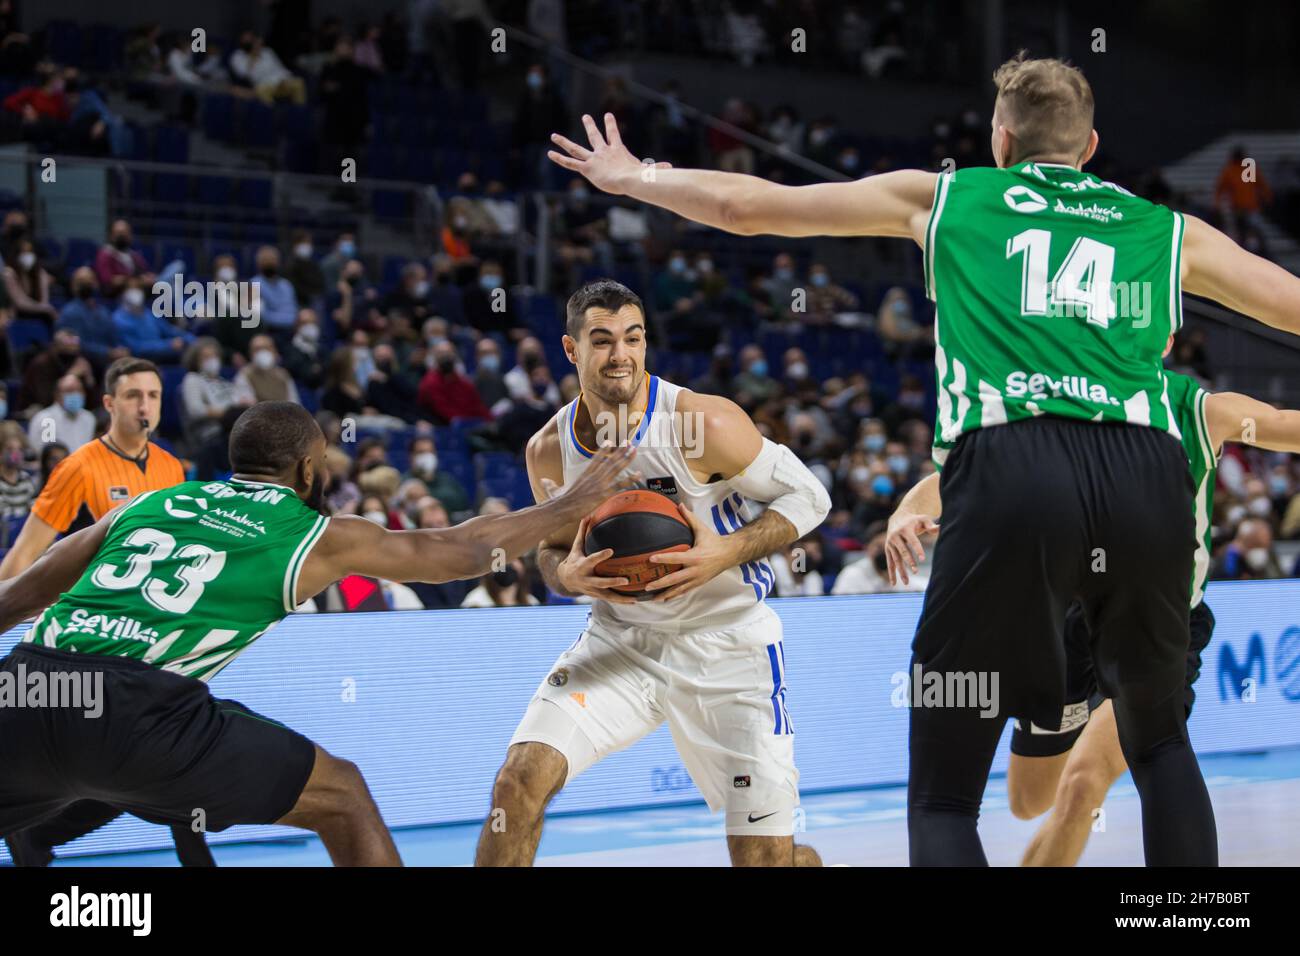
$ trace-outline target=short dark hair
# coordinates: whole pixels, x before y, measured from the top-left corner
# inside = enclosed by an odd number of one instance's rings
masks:
[[[608,278],[600,278],[585,284],[572,294],[568,300],[566,308],[566,333],[575,339],[581,334],[587,311],[591,308],[602,308],[615,312],[629,304],[635,306],[644,316],[645,312],[644,306],[639,296],[623,284]]]
[[[323,433],[311,414],[299,404],[286,401],[268,401],[254,404],[241,414],[232,428],[229,443],[229,456],[233,470],[240,473],[263,475],[282,475],[307,456],[314,441],[323,438]]]
[[[156,375],[161,383],[162,377],[157,365],[151,361],[143,358],[128,356],[116,360],[110,365],[105,374],[105,392],[110,395],[115,395],[116,386],[121,377],[144,372],[148,372]]]

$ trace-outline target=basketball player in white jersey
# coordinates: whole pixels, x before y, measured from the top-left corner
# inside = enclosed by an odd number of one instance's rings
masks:
[[[646,323],[640,298],[616,281],[600,280],[584,285],[568,300],[564,347],[577,372],[582,393],[529,441],[525,459],[536,498],[545,501],[553,487],[572,483],[599,446],[632,442],[647,487],[674,500],[695,534],[690,550],[653,557],[675,569],[649,586],[654,598],[639,601],[610,590],[628,581],[595,576],[595,566],[613,551],[584,555],[587,520],[540,543],[537,563],[548,585],[559,594],[594,598],[588,628],[543,679],[512,739],[494,787],[491,809],[478,844],[477,865],[528,865],[536,854],[546,805],[567,782],[605,756],[632,745],[667,721],[682,762],[713,811],[725,810],[727,842],[733,865],[820,865],[816,852],[793,841],[798,774],[793,757],[793,727],[786,703],[781,621],[764,601],[775,582],[767,557],[819,526],[829,509],[830,499],[818,480],[788,449],[763,438],[747,414],[728,399],[691,392],[646,372]]]

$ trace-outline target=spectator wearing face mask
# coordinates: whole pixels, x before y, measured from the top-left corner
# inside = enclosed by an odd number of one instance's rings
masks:
[[[252,338],[259,333],[260,320],[255,324],[245,321],[240,312],[241,299],[238,283],[239,276],[236,261],[230,254],[223,254],[214,257],[212,261],[213,281],[213,301],[214,313],[208,318],[207,329],[224,348],[223,357],[237,367],[248,360]]]
[[[476,345],[476,362],[473,380],[476,388],[484,402],[496,415],[505,410],[499,404],[509,402],[509,394],[501,367],[501,350],[499,344],[492,338],[485,337],[480,339]]]
[[[516,177],[524,186],[552,188],[557,175],[550,170],[557,169],[544,155],[551,146],[550,136],[553,131],[569,129],[571,117],[563,101],[550,82],[548,68],[543,64],[537,63],[530,66],[525,78],[525,85],[516,103],[512,128],[512,157],[518,170]]]
[[[222,376],[221,346],[215,338],[203,337],[195,340],[185,353],[184,362],[187,372],[181,383],[181,403],[183,433],[190,455],[194,458],[200,478],[208,479],[228,469],[227,450],[229,433],[239,415],[252,403],[250,394]]]
[[[849,488],[854,496],[853,515],[854,523],[857,527],[866,528],[878,521],[885,521],[892,513],[898,485],[882,460],[866,466],[857,465],[851,469],[849,477]]]
[[[255,337],[250,344],[251,361],[237,372],[234,383],[237,395],[252,402],[285,401],[301,404],[299,393],[293,378],[281,365],[279,353],[272,336],[263,334]]]
[[[351,232],[343,232],[338,235],[331,250],[319,261],[324,287],[327,291],[336,289],[341,277],[345,265],[357,257],[358,252],[355,234]]]
[[[48,301],[52,277],[39,263],[34,245],[29,239],[22,239],[17,243],[14,257],[5,260],[3,279],[6,293],[18,318],[42,320],[52,325],[58,317],[58,310]]]
[[[386,328],[388,323],[379,308],[380,302],[378,293],[365,277],[364,267],[360,260],[352,259],[345,264],[335,289],[328,299],[328,308],[337,328],[343,332],[355,330],[378,331]]]
[[[475,388],[473,382],[458,370],[456,349],[449,341],[437,343],[432,352],[433,364],[422,379],[418,390],[417,401],[421,411],[443,425],[461,419],[491,419],[492,413],[484,403]]]
[[[60,442],[70,450],[75,450],[94,438],[96,425],[95,417],[86,407],[86,392],[82,381],[75,375],[68,374],[59,379],[56,388],[56,402],[34,413],[28,424],[28,435],[31,446],[38,449],[51,442]]]
[[[101,289],[107,298],[114,299],[121,293],[130,278],[134,277],[141,280],[141,286],[145,288],[151,287],[157,277],[143,256],[131,248],[133,233],[128,221],[120,219],[114,221],[110,227],[108,242],[99,249],[95,259],[94,268]]]
[[[129,278],[121,296],[121,303],[112,316],[118,338],[129,351],[131,355],[162,363],[179,361],[182,352],[193,339],[192,334],[169,323],[146,306],[144,280],[138,277]]]
[[[505,284],[504,270],[496,260],[485,260],[479,268],[477,282],[465,288],[463,292],[463,308],[466,322],[471,327],[484,334],[498,333],[509,335],[517,330],[524,331],[525,324],[516,311],[516,303],[512,301]]]
[[[762,349],[756,345],[747,345],[741,350],[739,358],[740,372],[732,382],[732,388],[736,396],[736,401],[744,407],[750,407],[754,404],[760,404],[774,397],[780,391],[780,384],[768,374],[768,364]]]
[[[523,561],[517,558],[502,570],[483,576],[480,580],[480,584],[465,597],[461,604],[463,608],[504,607],[519,606],[535,606],[540,603],[530,590],[530,580]]]
[[[808,291],[807,312],[807,321],[812,324],[826,324],[838,321],[844,324],[858,324],[858,310],[859,302],[857,296],[841,286],[833,282],[828,269],[824,264],[814,263],[810,270],[810,287]]]
[[[761,283],[768,296],[777,321],[797,323],[802,318],[804,313],[794,313],[793,308],[796,290],[806,293],[806,287],[796,274],[793,257],[787,253],[780,253],[774,258],[772,274]]]
[[[26,466],[27,444],[19,430],[6,429],[0,442],[0,518],[4,519],[5,525],[2,533],[3,545],[7,547],[11,539],[9,522],[26,517],[36,496],[36,485]]]
[[[419,415],[416,400],[419,384],[417,379],[398,363],[396,353],[392,345],[383,342],[373,348],[374,369],[371,373],[365,391],[365,402],[380,414],[390,416],[406,422],[412,421]]]
[[[886,555],[883,544],[884,535],[876,535],[869,543],[862,558],[845,566],[837,576],[831,591],[833,595],[871,594],[895,592],[923,592],[928,582],[928,575],[910,575],[910,582],[904,583],[900,578],[894,586],[888,580]]]
[[[516,365],[505,374],[504,381],[511,400],[518,402],[535,402],[539,400],[549,405],[558,406],[560,402],[559,388],[552,381],[541,396],[536,393],[533,376],[536,370],[547,365],[541,342],[536,338],[530,336],[519,341],[516,350]]]
[[[887,354],[906,359],[921,359],[933,354],[933,329],[916,321],[913,315],[912,301],[906,290],[901,287],[892,287],[886,293],[877,312],[876,323],[876,333],[883,343]]]
[[[320,306],[326,286],[323,268],[314,260],[311,232],[300,228],[293,233],[291,251],[283,271],[285,277],[293,287],[295,298],[300,307],[309,306],[315,308]]]
[[[284,365],[294,379],[304,387],[311,390],[321,387],[325,379],[325,363],[320,344],[320,325],[316,312],[310,308],[303,308],[299,310],[293,338],[284,355]]]
[[[128,354],[128,350],[119,344],[116,329],[110,312],[97,298],[98,281],[93,270],[88,267],[80,267],[73,272],[71,284],[74,297],[64,304],[55,327],[68,330],[78,335],[82,351],[94,362],[106,367],[108,363]]]
[[[791,544],[782,551],[771,556],[770,560],[776,579],[776,594],[781,597],[820,596],[825,593],[822,569],[823,557],[823,542],[819,533],[815,532]]]
[[[1236,580],[1269,579],[1282,577],[1283,573],[1273,552],[1273,539],[1271,527],[1266,520],[1256,517],[1249,517],[1239,523],[1235,536],[1212,565],[1210,576],[1211,580]]]
[[[257,289],[260,300],[262,325],[279,341],[288,342],[298,311],[298,304],[292,284],[280,274],[280,256],[278,250],[272,246],[263,246],[256,253],[257,273],[252,280]]]
[[[432,308],[431,295],[432,288],[424,265],[418,262],[409,262],[401,269],[401,281],[383,300],[382,310],[387,313],[399,311],[410,317],[415,324],[421,324],[430,316]]]
[[[429,494],[441,502],[448,512],[457,513],[468,510],[471,506],[467,493],[457,478],[449,472],[438,467],[438,458],[435,440],[432,436],[416,436],[410,442],[410,468],[407,478],[420,479],[425,485]]]

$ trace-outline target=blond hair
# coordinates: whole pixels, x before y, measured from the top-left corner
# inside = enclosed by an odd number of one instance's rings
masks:
[[[991,77],[998,91],[997,102],[1002,108],[1004,121],[1016,140],[1018,155],[1008,158],[1009,163],[1047,156],[1076,158],[1086,150],[1093,127],[1094,103],[1092,91],[1086,79],[1078,68],[1060,59],[1030,59],[1022,49],[1017,55],[997,68]]]

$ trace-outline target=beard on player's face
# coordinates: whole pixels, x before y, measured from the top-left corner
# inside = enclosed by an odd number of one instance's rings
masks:
[[[304,503],[313,510],[321,514],[327,514],[325,503],[325,492],[327,487],[328,473],[323,467],[316,467],[314,473]]]
[[[583,383],[583,389],[592,393],[608,404],[628,404],[634,399],[641,384],[642,375],[639,363],[634,360],[618,360],[599,363],[590,377],[590,381]]]

